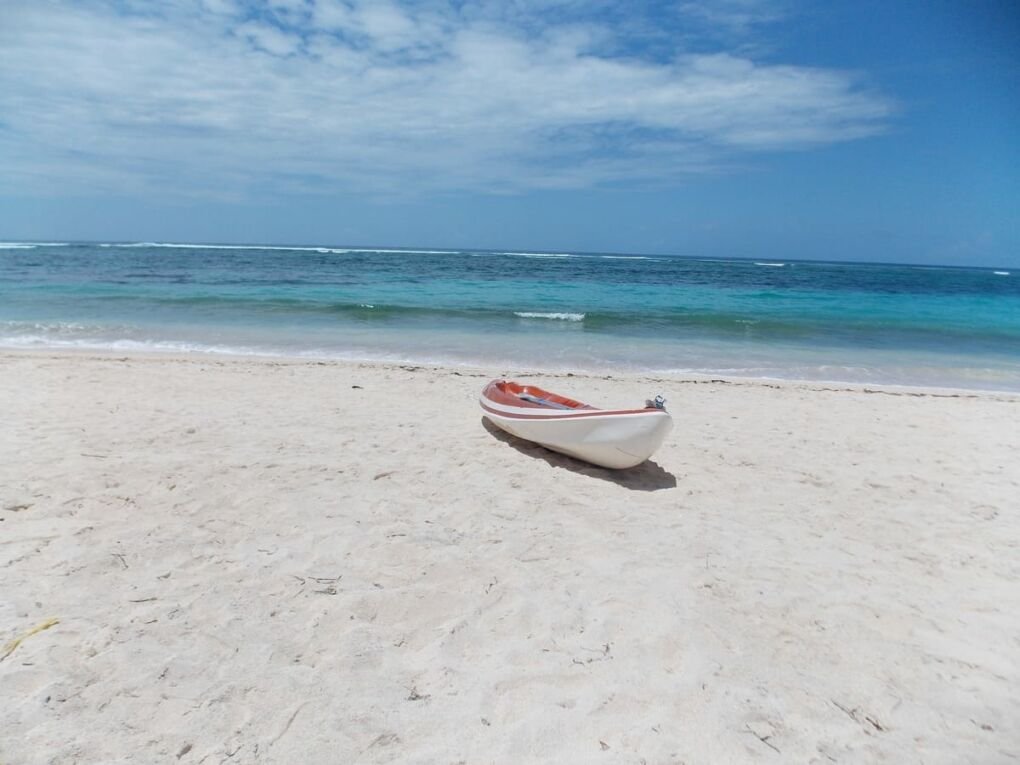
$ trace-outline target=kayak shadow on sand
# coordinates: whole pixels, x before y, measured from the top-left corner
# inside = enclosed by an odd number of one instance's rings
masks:
[[[481,420],[483,426],[492,436],[526,456],[542,460],[553,467],[565,469],[572,472],[611,482],[625,488],[637,491],[654,491],[677,487],[677,478],[650,459],[630,469],[614,470],[602,468],[551,450],[532,442],[514,436],[498,428],[483,416]]]

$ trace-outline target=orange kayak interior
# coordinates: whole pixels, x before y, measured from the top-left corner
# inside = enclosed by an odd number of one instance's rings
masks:
[[[596,408],[584,403],[553,393],[532,385],[523,385],[510,381],[501,380],[490,383],[484,392],[485,396],[494,402],[510,406],[529,408],[539,408],[563,410],[591,410]]]

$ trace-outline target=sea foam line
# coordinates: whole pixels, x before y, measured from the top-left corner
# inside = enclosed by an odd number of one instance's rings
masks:
[[[33,249],[39,247],[60,247],[70,245],[66,242],[0,242],[0,249]]]
[[[0,249],[34,249],[40,247],[60,247],[69,246],[69,243],[63,242],[0,242]]]
[[[498,252],[475,252],[469,253],[473,256],[479,257],[504,256],[534,258],[566,258],[589,259],[636,260],[661,261],[665,259],[659,257],[639,255],[612,255],[569,253],[554,253],[506,251]]]
[[[359,349],[341,350],[326,348],[291,348],[269,345],[262,347],[254,346],[213,344],[173,340],[95,339],[84,338],[75,340],[60,339],[39,335],[0,336],[0,349],[21,350],[36,349],[132,352],[141,353],[223,355],[237,357],[332,360],[350,362],[412,363],[451,367],[469,367],[478,365],[478,360],[447,355],[432,356],[424,355],[417,350],[406,352]]]
[[[514,315],[520,318],[533,319],[546,319],[570,321],[583,321],[585,317],[584,313],[545,312],[514,312]]]
[[[623,255],[600,255],[595,257],[602,259],[625,260],[653,260],[660,261],[664,259],[660,258],[657,258],[649,256]]]
[[[565,258],[580,257],[576,255],[565,253],[539,253],[517,252],[500,252],[499,255],[533,258]]]
[[[112,248],[160,248],[183,249],[248,250],[312,252],[327,254],[372,253],[413,254],[457,254],[461,251],[447,250],[403,249],[371,248],[345,248],[314,246],[254,245],[180,243],[162,242],[137,242],[135,243],[100,243],[99,247]]]
[[[130,248],[134,249],[143,248],[196,249],[237,250],[295,251],[301,251],[323,253],[345,253],[353,250],[322,247],[293,246],[255,245],[233,245],[178,243],[146,242],[136,243],[100,243],[99,247],[110,248]]]
[[[453,250],[439,250],[417,249],[391,249],[369,248],[344,248],[342,249],[331,249],[330,252],[347,253],[381,253],[404,254],[461,254],[463,251]]]

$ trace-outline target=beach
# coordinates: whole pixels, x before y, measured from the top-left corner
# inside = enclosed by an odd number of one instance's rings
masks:
[[[102,763],[578,762],[635,763],[1009,763],[1020,757],[1020,395],[809,382],[536,373],[528,368],[460,368],[332,361],[40,351],[0,351],[0,731],[0,763]],[[599,406],[635,405],[662,393],[677,425],[650,463],[622,474],[595,468],[505,436],[484,423],[476,399],[485,381],[511,375]]]

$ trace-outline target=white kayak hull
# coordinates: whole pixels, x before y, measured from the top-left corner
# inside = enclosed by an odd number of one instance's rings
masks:
[[[494,381],[483,392],[480,402],[486,418],[505,432],[561,453],[607,468],[622,469],[633,467],[647,460],[661,445],[672,428],[672,417],[663,409],[650,408],[635,410],[599,410],[541,391],[546,397],[568,402],[577,406],[552,408],[522,401],[523,406],[518,406],[501,391],[492,391],[492,386],[504,381]],[[540,389],[523,388],[532,392]]]

